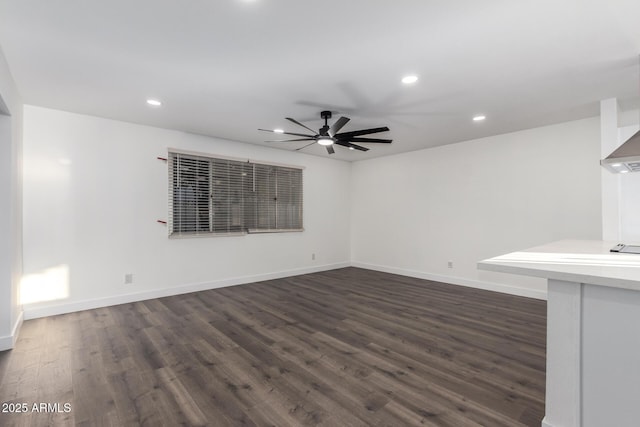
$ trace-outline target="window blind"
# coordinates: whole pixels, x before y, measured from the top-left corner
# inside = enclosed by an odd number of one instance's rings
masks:
[[[293,168],[261,164],[253,164],[253,173],[255,185],[251,197],[250,207],[247,217],[250,232],[263,232],[293,230],[302,230],[303,206],[302,202],[303,198],[302,170]]]
[[[264,164],[174,152],[169,152],[169,236],[193,236],[217,234],[233,234],[253,232],[303,231],[303,191],[302,170],[297,168]]]

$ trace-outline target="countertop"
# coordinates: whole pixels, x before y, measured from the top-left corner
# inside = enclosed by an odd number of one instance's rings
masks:
[[[548,278],[558,280],[627,289],[640,291],[640,254],[613,253],[609,250],[620,242],[584,240],[563,240],[483,260],[478,263],[478,268],[484,270],[530,276]]]

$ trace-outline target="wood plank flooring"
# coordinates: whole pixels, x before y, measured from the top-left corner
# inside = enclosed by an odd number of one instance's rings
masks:
[[[3,405],[27,403],[27,413],[0,413],[1,426],[296,426],[539,426],[544,413],[546,302],[354,268],[330,271],[25,321],[15,350],[0,353],[0,367],[6,367],[0,381],[0,401]],[[50,403],[43,411],[33,411],[33,404]]]

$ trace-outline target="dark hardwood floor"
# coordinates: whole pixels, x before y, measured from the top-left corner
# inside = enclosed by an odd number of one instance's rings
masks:
[[[27,403],[27,413],[0,413],[0,426],[136,426],[186,425],[235,426],[476,426],[539,426],[544,413],[546,302],[354,268],[336,270],[25,321],[15,350],[0,354],[0,366],[7,367],[0,381],[0,400],[5,408]],[[39,403],[52,404],[39,413],[32,408]]]

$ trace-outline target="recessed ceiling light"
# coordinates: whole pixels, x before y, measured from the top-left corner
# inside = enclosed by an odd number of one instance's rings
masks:
[[[473,121],[479,122],[480,121],[484,121],[486,118],[486,116],[482,115],[478,115],[473,117]]]
[[[402,78],[402,83],[407,84],[412,84],[417,82],[418,81],[418,77],[414,75],[410,75],[408,76],[404,76],[406,77]]]
[[[146,101],[148,105],[156,107],[160,107],[162,104],[162,102],[156,99],[147,99],[147,101]]]
[[[354,147],[349,147],[349,150],[354,150]]]
[[[274,129],[273,131],[274,133],[283,134],[284,132],[284,130],[282,129],[276,128],[278,129]]]

